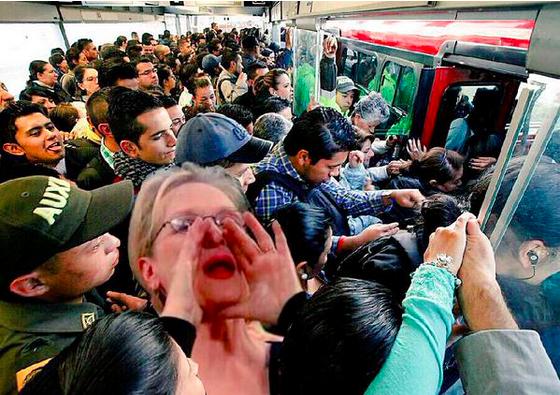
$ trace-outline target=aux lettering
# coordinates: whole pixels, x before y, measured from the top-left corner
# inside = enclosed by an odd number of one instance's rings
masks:
[[[39,202],[42,206],[34,209],[33,213],[41,217],[47,221],[49,225],[53,225],[55,221],[55,216],[59,216],[63,208],[67,205],[68,201],[69,193],[71,189],[70,185],[67,181],[59,179],[53,177],[49,177],[48,185],[44,193],[41,201]]]

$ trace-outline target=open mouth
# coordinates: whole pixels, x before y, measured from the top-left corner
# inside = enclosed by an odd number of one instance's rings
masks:
[[[47,148],[48,151],[57,152],[57,153],[61,151],[62,151],[63,147],[61,143],[60,142],[56,142],[49,145]]]
[[[205,265],[203,269],[204,273],[210,278],[222,280],[231,278],[236,272],[236,267],[235,263],[230,260],[229,257],[217,257]]]

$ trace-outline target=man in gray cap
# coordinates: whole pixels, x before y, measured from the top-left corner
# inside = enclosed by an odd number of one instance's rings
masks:
[[[332,106],[345,116],[348,116],[353,105],[358,98],[359,92],[352,79],[346,76],[338,76],[336,82],[336,106]]]
[[[269,152],[273,144],[269,141],[253,137],[237,122],[221,114],[215,113],[206,113],[197,115],[189,120],[180,130],[176,148],[176,164],[180,165],[184,162],[192,162],[204,166],[223,166],[229,174],[238,179],[245,191],[254,180],[253,172],[249,165],[260,162]]]

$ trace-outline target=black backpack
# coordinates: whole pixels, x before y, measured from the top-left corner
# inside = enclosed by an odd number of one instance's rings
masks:
[[[332,230],[334,235],[349,235],[349,229],[347,216],[341,211],[332,197],[319,188],[311,187],[287,175],[272,171],[264,171],[259,173],[255,176],[256,180],[254,183],[250,184],[246,195],[251,205],[255,207],[257,198],[264,187],[272,182],[276,183],[290,191],[296,196],[298,200],[322,208],[328,213],[332,220]]]
[[[403,299],[410,285],[410,275],[423,261],[418,246],[416,233],[400,232],[392,236],[380,238],[363,245],[345,257],[328,270],[331,277],[348,277],[376,281],[388,287],[398,296]]]

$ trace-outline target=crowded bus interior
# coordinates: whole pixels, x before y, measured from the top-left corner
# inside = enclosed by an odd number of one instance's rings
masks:
[[[274,1],[196,0],[186,1],[0,1],[0,33],[4,38],[0,69],[0,244],[4,255],[0,269],[0,394],[361,395],[560,394],[560,3],[540,1]]]

